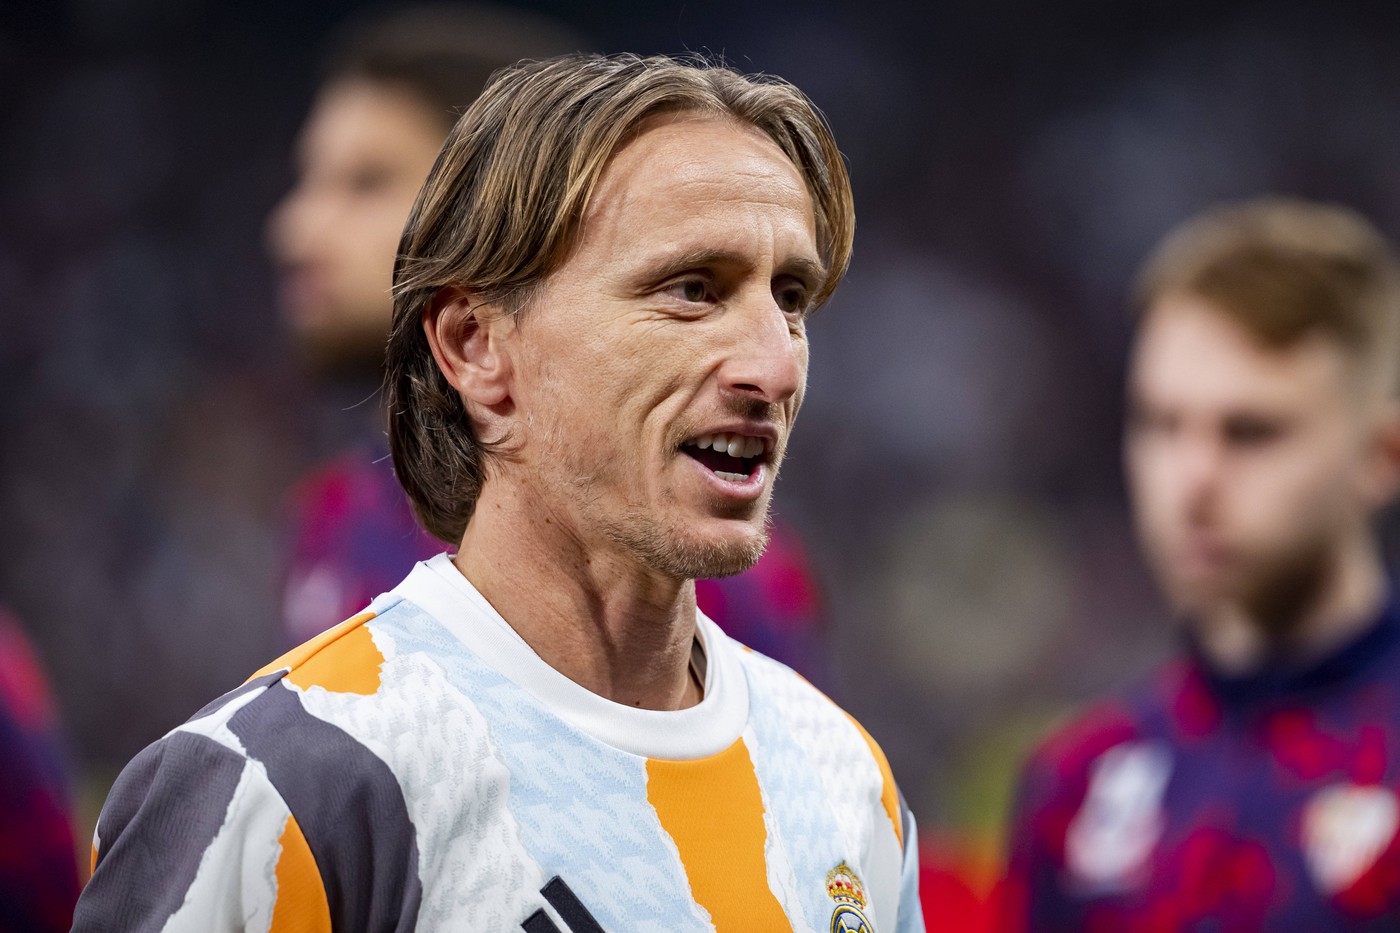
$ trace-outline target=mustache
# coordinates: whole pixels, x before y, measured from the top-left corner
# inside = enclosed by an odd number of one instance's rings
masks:
[[[779,404],[752,398],[729,398],[722,402],[718,411],[706,416],[693,418],[678,426],[674,446],[678,448],[688,439],[696,436],[702,429],[702,425],[721,420],[740,420],[770,423],[779,427],[780,433],[776,450],[780,451],[786,446],[787,428],[782,417],[784,408]]]

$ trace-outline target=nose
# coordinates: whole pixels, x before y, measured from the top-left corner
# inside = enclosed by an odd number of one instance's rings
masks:
[[[303,179],[284,196],[269,215],[265,227],[265,237],[268,250],[273,259],[283,264],[291,264],[305,259],[322,230],[330,225],[331,218],[323,203],[323,199]]]
[[[731,392],[774,404],[781,404],[800,394],[805,384],[807,348],[804,326],[800,321],[794,321],[782,312],[770,293],[748,303],[744,313],[732,315],[736,331],[733,337],[733,348],[720,373],[725,388]]]
[[[1174,464],[1182,506],[1187,516],[1195,520],[1203,519],[1209,512],[1218,487],[1223,466],[1223,450],[1220,444],[1208,437],[1194,437],[1183,440]]]

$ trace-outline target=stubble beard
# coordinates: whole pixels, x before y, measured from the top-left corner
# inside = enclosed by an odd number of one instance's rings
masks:
[[[1281,648],[1292,639],[1329,585],[1335,566],[1332,541],[1325,533],[1318,532],[1293,542],[1286,548],[1261,557],[1240,568],[1236,579],[1204,592],[1193,587],[1175,585],[1177,609],[1188,617],[1206,617],[1222,612],[1240,612],[1266,640]]]
[[[718,541],[695,532],[680,519],[669,520],[658,516],[653,509],[634,505],[602,527],[605,536],[615,545],[634,556],[641,565],[659,574],[686,580],[711,579],[737,575],[753,567],[765,552],[771,533],[770,504],[771,484],[775,483],[784,452],[780,448],[768,462],[770,493],[760,504],[737,506],[738,512],[728,518],[743,520],[742,510],[759,509],[759,515],[747,519],[758,526],[741,540]],[[744,417],[776,421],[779,407],[768,402],[750,401],[731,405],[733,413]],[[602,485],[595,477],[576,480],[576,489],[586,497]],[[677,439],[694,435],[693,425],[676,427]],[[579,469],[575,475],[582,478],[586,471]]]
[[[761,517],[747,519],[759,526],[740,540],[716,540],[698,533],[685,524],[676,505],[676,517],[669,519],[655,507],[630,505],[621,514],[593,519],[602,535],[619,550],[632,555],[640,565],[656,573],[679,579],[695,580],[732,576],[748,570],[761,558],[770,537],[769,505],[766,500],[760,505],[743,507],[761,509]],[[598,515],[605,489],[618,485],[616,479],[602,475],[596,463],[580,458],[569,446],[558,446],[555,461],[562,468],[569,499],[581,515]],[[776,477],[777,460],[770,466]],[[743,520],[743,515],[735,514],[731,518]]]
[[[704,539],[664,525],[643,514],[631,511],[623,520],[608,524],[604,530],[611,541],[635,556],[642,565],[655,572],[680,579],[707,579],[736,575],[749,569],[759,560],[767,546],[770,534],[769,522],[765,513],[761,529],[741,541],[721,542]]]
[[[1286,642],[1294,636],[1321,598],[1331,578],[1334,566],[1332,544],[1321,534],[1298,542],[1285,552],[1275,555],[1245,584],[1241,604],[1247,614],[1272,642]]]

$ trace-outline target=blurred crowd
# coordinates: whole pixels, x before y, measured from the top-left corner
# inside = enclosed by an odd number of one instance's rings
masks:
[[[881,741],[931,847],[931,867],[951,866],[972,905],[992,884],[1014,772],[1031,741],[1078,703],[1148,668],[1174,637],[1135,550],[1122,492],[1119,446],[1129,278],[1143,253],[1173,223],[1217,200],[1279,190],[1357,206],[1392,238],[1400,232],[1400,64],[1391,53],[1400,10],[1390,5],[1175,3],[1128,8],[1099,0],[1065,3],[811,5],[803,14],[754,3],[573,5],[557,0],[528,5],[604,51],[711,51],[746,71],[771,71],[794,81],[826,111],[851,164],[860,224],[849,279],[812,323],[811,388],[776,499],[778,513],[810,560],[824,631],[817,677]],[[18,4],[0,16],[0,394],[0,595],[48,672],[66,748],[80,850],[111,778],[137,750],[283,649],[290,495],[299,476],[362,438],[377,400],[363,378],[309,371],[278,311],[264,224],[295,179],[294,140],[318,86],[317,49],[351,5],[110,2]]]

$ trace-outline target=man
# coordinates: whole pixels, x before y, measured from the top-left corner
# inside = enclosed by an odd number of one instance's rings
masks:
[[[527,63],[499,75],[456,125],[419,196],[399,249],[387,377],[395,468],[426,528],[461,547],[424,563],[361,614],[277,661],[142,753],[121,776],[98,822],[95,875],[80,901],[75,928],[433,930],[920,930],[915,829],[878,747],[854,722],[790,670],[738,646],[695,610],[693,578],[740,572],[762,552],[768,501],[806,381],[806,316],[832,293],[849,261],[853,219],[847,171],[820,114],[790,85],[701,64],[622,55]]]
[[[383,438],[383,412],[371,400],[383,376],[384,348],[391,313],[390,278],[397,242],[413,200],[459,112],[477,96],[492,72],[521,59],[544,57],[578,49],[584,43],[555,22],[540,15],[476,4],[463,7],[411,7],[349,23],[333,43],[322,85],[298,145],[299,180],[269,220],[269,245],[280,272],[279,301],[296,344],[338,407],[349,411],[349,444],[299,482],[292,498],[290,549],[283,601],[287,644],[299,644],[346,618],[397,583],[414,563],[437,552],[438,544],[416,527],[402,489],[392,475]],[[801,541],[790,528],[776,523],[767,549],[757,565],[741,575],[697,582],[698,605],[729,634],[821,684],[827,674],[818,590]]]
[[[1142,687],[1092,710],[1038,749],[1024,775],[1013,844],[1012,876],[1029,928],[1037,930],[1336,930],[1393,928],[1400,914],[1400,613],[1373,525],[1377,512],[1394,498],[1400,476],[1400,419],[1396,403],[1400,356],[1400,266],[1382,237],[1351,210],[1284,199],[1266,199],[1212,210],[1169,237],[1143,272],[1138,331],[1130,368],[1125,458],[1140,539],[1163,590],[1185,623],[1185,649]]]

